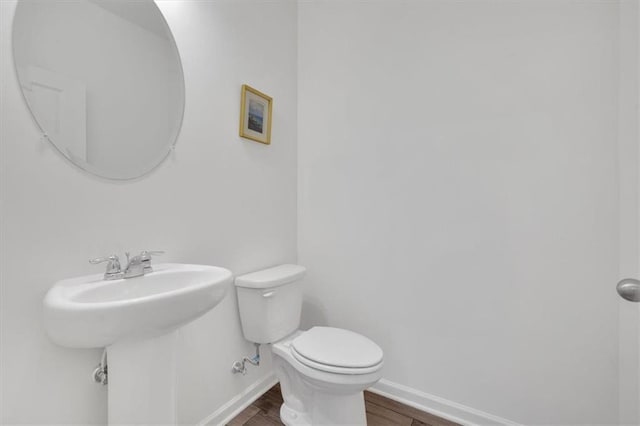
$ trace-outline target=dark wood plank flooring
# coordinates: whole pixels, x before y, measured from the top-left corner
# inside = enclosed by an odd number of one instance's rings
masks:
[[[435,416],[365,390],[365,401],[368,426],[459,426],[458,424]],[[278,383],[228,423],[228,426],[260,426],[283,425],[279,417],[279,410],[283,402],[279,385]]]

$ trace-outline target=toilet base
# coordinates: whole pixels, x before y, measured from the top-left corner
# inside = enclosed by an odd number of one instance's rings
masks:
[[[280,418],[282,422],[287,426],[312,426],[311,420],[306,413],[301,413],[288,407],[284,402],[280,409]]]
[[[302,426],[335,425],[366,426],[366,418],[363,394],[361,391],[360,394],[356,395],[333,397],[329,395],[323,395],[319,397],[325,399],[320,403],[316,400],[311,413],[297,411],[288,406],[286,402],[281,405],[280,412],[280,420],[287,426]]]

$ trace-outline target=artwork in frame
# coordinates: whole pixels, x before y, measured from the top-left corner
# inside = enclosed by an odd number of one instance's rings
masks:
[[[270,144],[271,134],[272,102],[272,98],[265,94],[247,85],[242,85],[241,106],[240,129],[240,136],[251,140],[265,144]]]

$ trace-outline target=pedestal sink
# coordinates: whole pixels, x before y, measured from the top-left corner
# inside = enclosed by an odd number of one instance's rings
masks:
[[[176,341],[178,328],[196,319],[217,305],[224,297],[232,276],[230,270],[212,266],[181,264],[157,264],[152,273],[134,278],[105,281],[102,274],[91,275],[59,281],[48,292],[44,300],[44,317],[46,330],[52,340],[62,346],[74,348],[106,348],[108,363],[108,408],[109,424],[177,424],[175,405]]]

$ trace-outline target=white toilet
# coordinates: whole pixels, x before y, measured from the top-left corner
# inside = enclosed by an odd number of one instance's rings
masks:
[[[366,425],[363,390],[380,380],[383,361],[383,353],[380,347],[368,338],[347,330],[328,327],[314,327],[307,331],[298,330],[302,304],[302,291],[300,280],[305,273],[305,267],[289,264],[275,267],[237,277],[235,283],[237,290],[241,322],[245,338],[253,343],[269,344],[272,350],[275,373],[280,382],[284,402],[280,411],[281,421],[287,425]]]

